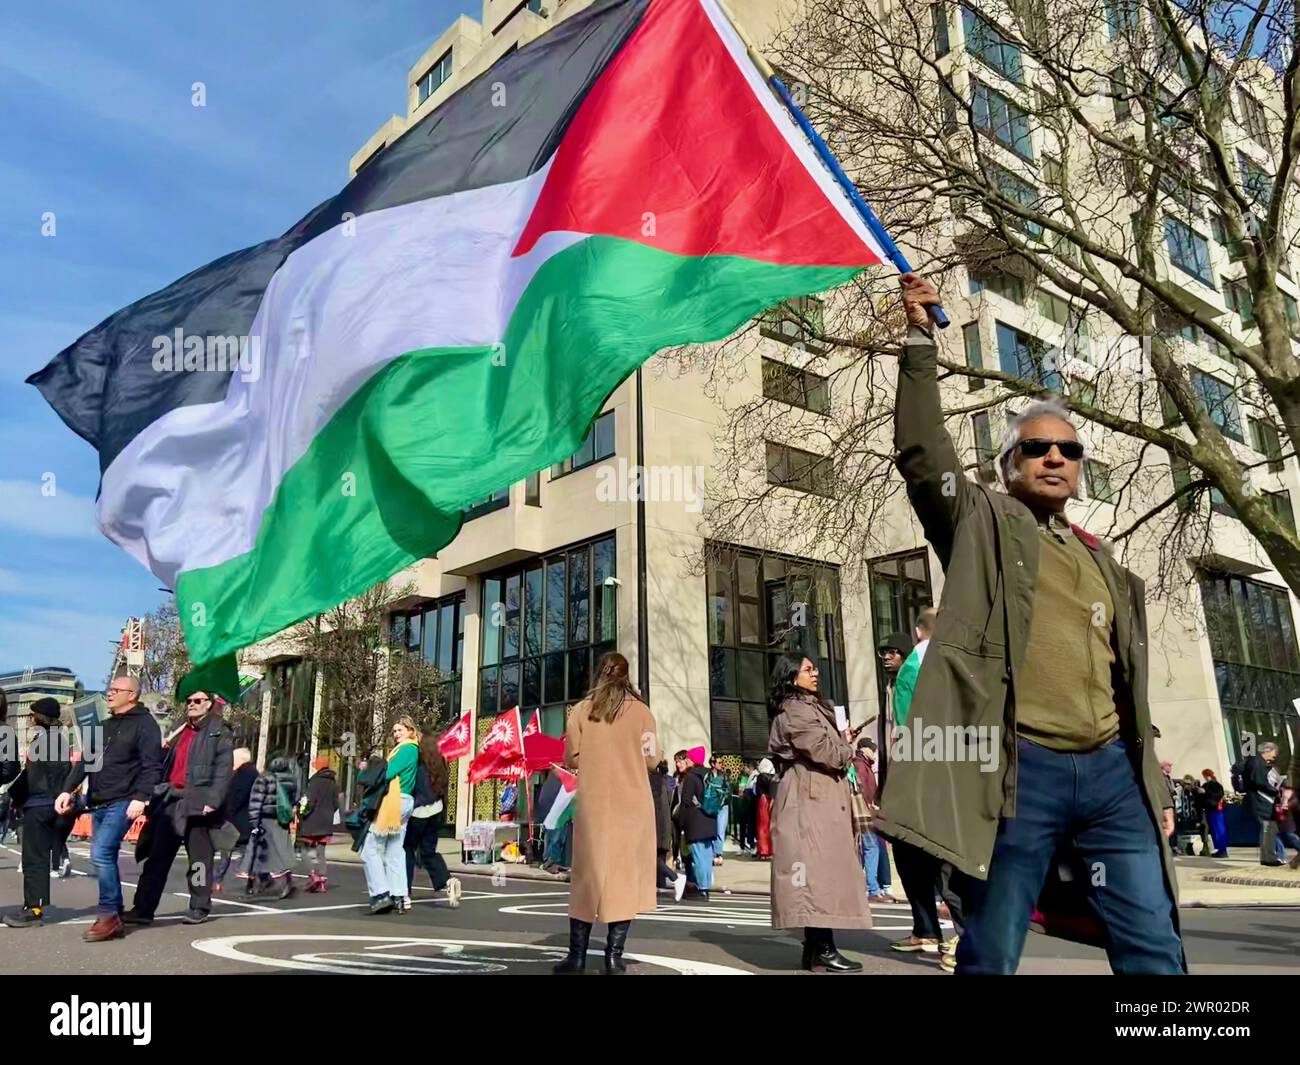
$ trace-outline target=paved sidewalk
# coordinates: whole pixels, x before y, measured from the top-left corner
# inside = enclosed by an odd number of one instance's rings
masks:
[[[1179,905],[1203,907],[1241,906],[1300,906],[1300,872],[1285,867],[1269,868],[1259,866],[1252,850],[1243,850],[1241,858],[1216,859],[1195,857],[1177,857],[1175,864],[1179,885]],[[714,869],[714,893],[770,895],[771,864],[741,852],[729,842],[722,866]],[[536,866],[507,863],[491,866],[462,862],[459,840],[448,837],[440,839],[439,849],[453,874],[461,873],[484,874],[502,872],[509,879],[518,879],[567,882],[568,874],[551,874]],[[328,846],[327,855],[329,861],[359,862],[359,857],[346,842]],[[906,897],[896,871],[889,892],[902,901]]]

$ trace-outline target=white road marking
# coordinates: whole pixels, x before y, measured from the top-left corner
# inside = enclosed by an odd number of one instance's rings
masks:
[[[538,961],[548,961],[559,955],[561,948],[523,943],[500,941],[431,938],[331,935],[290,935],[268,934],[216,938],[195,941],[192,945],[204,953],[234,961],[258,964],[274,968],[333,973],[362,971],[391,972],[430,971],[429,963],[418,967],[402,966],[380,969],[380,963],[372,961],[330,961],[317,954],[301,955],[290,958],[273,958],[256,955],[241,949],[246,944],[279,942],[338,943],[392,943],[405,947],[415,944],[441,947],[504,949],[539,953]],[[746,970],[718,964],[639,953],[625,953],[625,959],[660,966],[685,975],[750,975]],[[454,961],[434,957],[426,960],[432,963]],[[411,960],[411,956],[393,956],[395,960]]]

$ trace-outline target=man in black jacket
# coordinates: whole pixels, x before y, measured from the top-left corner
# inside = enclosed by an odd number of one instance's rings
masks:
[[[111,717],[99,729],[98,743],[82,742],[88,756],[75,764],[54,807],[60,815],[70,812],[73,792],[89,776],[88,804],[93,822],[92,857],[99,883],[98,918],[82,936],[86,942],[99,942],[123,936],[121,916],[124,908],[118,865],[119,846],[134,820],[142,814],[162,776],[162,750],[159,726],[139,702],[139,680],[133,677],[114,677],[106,695]],[[98,764],[93,768],[87,767],[87,758]]]
[[[45,908],[50,900],[51,853],[71,829],[71,814],[58,815],[53,806],[71,770],[68,746],[59,725],[61,707],[55,699],[46,697],[34,701],[29,709],[32,734],[25,761],[25,774],[13,784],[19,790],[14,802],[23,809],[22,855],[24,902],[21,912],[5,915],[2,923],[11,928],[23,928],[41,924]]]
[[[1260,864],[1264,866],[1277,866],[1282,864],[1276,853],[1277,826],[1274,815],[1274,807],[1278,799],[1278,790],[1270,776],[1271,767],[1277,757],[1278,749],[1276,743],[1266,742],[1259,746],[1259,753],[1247,759],[1243,768],[1246,807],[1260,825],[1261,832],[1259,854]]]
[[[204,923],[210,913],[214,848],[210,832],[224,822],[224,806],[233,773],[233,733],[214,709],[212,694],[198,689],[185,695],[186,724],[171,742],[163,766],[163,784],[149,811],[147,854],[135,894],[133,907],[122,916],[125,924],[150,925],[165,888],[167,876],[183,842],[188,858],[187,879],[190,892],[190,908],[183,921],[188,924]]]

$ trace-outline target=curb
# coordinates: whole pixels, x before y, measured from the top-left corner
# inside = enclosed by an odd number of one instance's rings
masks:
[[[1300,889],[1300,878],[1293,877],[1285,879],[1269,877],[1251,877],[1235,874],[1210,874],[1201,878],[1203,882],[1248,886]]]

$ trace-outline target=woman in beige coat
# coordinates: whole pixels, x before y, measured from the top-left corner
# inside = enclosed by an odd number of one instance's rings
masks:
[[[578,775],[570,898],[570,942],[568,955],[554,970],[561,973],[576,973],[584,970],[592,925],[598,920],[608,924],[605,958],[607,973],[624,974],[623,950],[632,918],[639,912],[655,909],[656,825],[648,773],[660,760],[654,716],[630,683],[627,659],[615,651],[602,656],[592,690],[569,711],[565,741],[565,764]]]
[[[861,971],[862,965],[844,958],[834,946],[833,928],[871,928],[871,920],[852,822],[850,787],[847,775],[855,751],[850,741],[835,728],[833,709],[818,696],[819,672],[811,659],[783,654],[775,665],[769,702],[771,721],[769,749],[781,772],[772,817],[771,909],[773,927],[804,929],[803,969],[838,972]]]

